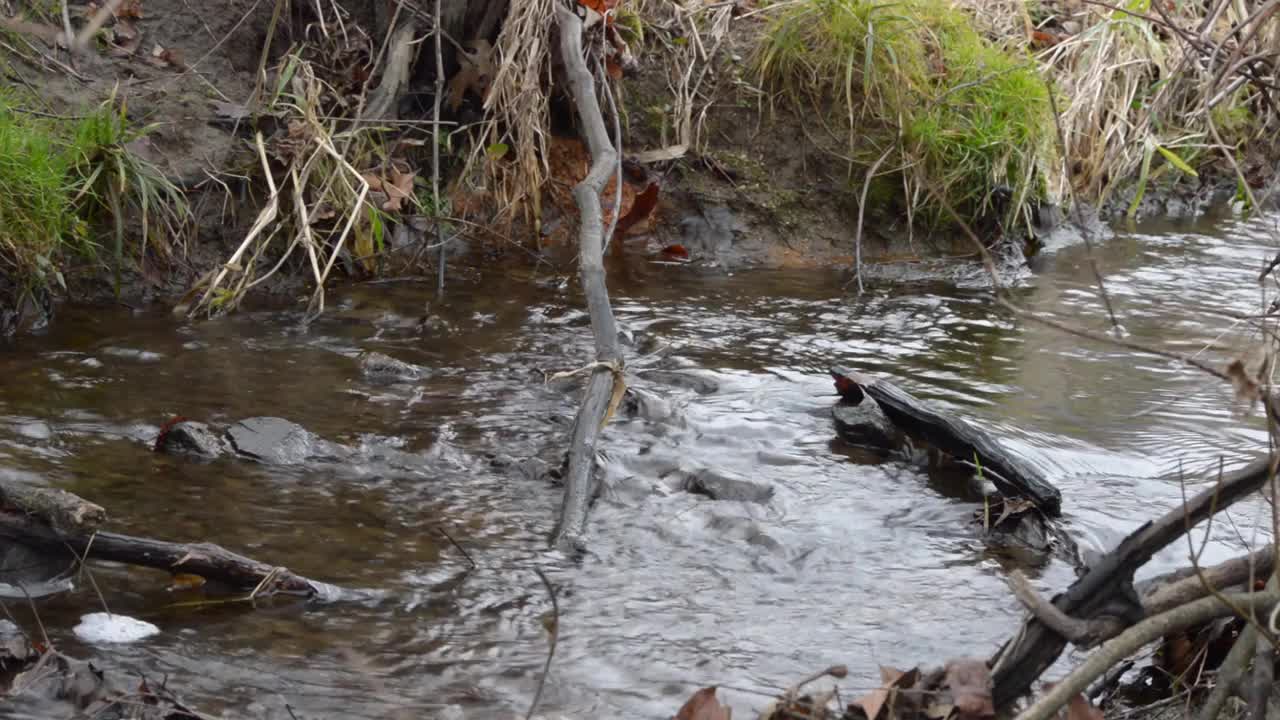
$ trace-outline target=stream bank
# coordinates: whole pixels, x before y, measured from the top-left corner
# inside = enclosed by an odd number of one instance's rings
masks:
[[[353,96],[377,101],[392,21],[383,7],[277,8],[264,0],[214,0],[188,12],[131,2],[73,62],[56,48],[59,18],[19,2],[7,26],[6,74],[15,91],[1,112],[20,132],[63,134],[92,108],[121,109],[128,123],[79,172],[89,175],[101,158],[128,158],[121,207],[86,206],[81,250],[62,240],[9,264],[2,277],[4,334],[43,327],[56,298],[162,305],[207,313],[233,309],[246,295],[290,303],[336,283],[436,273],[445,240],[449,283],[466,282],[485,266],[570,263],[575,213],[567,190],[586,170],[563,100],[542,91],[526,115],[538,120],[540,146],[511,128],[488,124],[484,141],[466,129],[486,120],[480,95],[508,92],[491,52],[516,52],[486,3],[458,15],[446,2],[453,46],[445,42],[449,136],[443,147],[441,196],[431,195],[428,147],[437,144],[426,123],[437,72],[425,52],[410,64],[398,102],[385,107],[387,127],[342,135]],[[972,241],[930,203],[933,175],[910,174],[912,148],[886,146],[882,168],[872,163],[886,139],[883,113],[849,127],[846,106],[873,105],[870,90],[843,98],[825,85],[800,94],[776,63],[792,10],[742,3],[698,9],[625,4],[615,7],[618,36],[630,57],[608,56],[627,156],[619,215],[626,230],[612,249],[640,260],[691,262],[726,272],[747,268],[852,268],[868,282],[967,278],[975,256]],[[797,7],[807,31],[861,71],[861,86],[885,93],[896,73],[952,104],[943,137],[986,158],[990,168],[961,183],[974,205],[964,211],[982,242],[1000,248],[1015,274],[1024,256],[1077,239],[1080,232],[1105,233],[1097,218],[1190,217],[1242,201],[1242,188],[1228,162],[1201,147],[1207,129],[1191,126],[1174,142],[1150,128],[1183,106],[1166,95],[1194,93],[1204,69],[1174,71],[1181,46],[1162,18],[1110,13],[1092,4],[1063,0],[1021,10],[1013,3],[910,1],[907,10],[950,29],[941,72],[923,76],[907,67],[882,66],[881,48],[928,53],[913,24],[886,26],[880,45],[868,46],[824,20],[831,0],[807,0]],[[288,166],[297,150],[330,134],[350,147],[351,172],[333,170],[344,182],[371,179],[371,203],[346,223],[348,199],[332,198],[305,176],[299,180],[324,272],[305,257],[295,233]],[[1044,102],[1027,71],[1041,72],[1062,94],[1058,109],[1067,147],[1058,147],[1054,122],[1039,109],[1021,120],[1030,133],[983,139],[963,123],[1014,104],[966,94],[987,84],[958,65],[963,49],[1022,78],[1028,108]],[[1255,196],[1264,197],[1272,166],[1265,97],[1234,95],[1211,114]],[[1152,101],[1127,131],[1086,126],[1091,101],[1080,85],[1104,52],[1125,52],[1130,60],[1109,79]],[[131,184],[150,170],[182,196],[180,212],[163,223]],[[263,168],[283,189],[276,220],[240,260],[229,263],[272,197]],[[1026,161],[1030,183],[1010,179],[988,147],[1004,145]],[[521,195],[531,157],[548,167],[535,173],[540,197]],[[93,15],[94,6],[73,6],[76,27]],[[791,58],[799,69],[818,60],[801,54]],[[261,132],[265,154],[259,158],[253,136]],[[498,105],[501,119],[524,111]],[[1080,214],[1060,209],[1076,198]]]

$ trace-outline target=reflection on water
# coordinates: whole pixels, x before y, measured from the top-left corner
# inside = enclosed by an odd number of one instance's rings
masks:
[[[578,564],[545,551],[560,491],[522,468],[532,456],[557,464],[576,405],[573,388],[543,385],[544,373],[578,367],[591,352],[587,319],[578,298],[552,277],[460,287],[426,324],[418,323],[429,288],[410,284],[370,285],[349,290],[335,311],[305,328],[291,312],[257,312],[196,324],[102,308],[66,311],[48,336],[26,339],[0,354],[0,466],[39,475],[108,507],[114,529],[172,539],[213,541],[363,593],[356,602],[182,605],[154,572],[98,565],[94,573],[112,610],[145,617],[165,632],[143,644],[106,651],[79,646],[68,628],[98,601],[87,588],[45,603],[41,616],[64,650],[168,680],[204,709],[256,717],[355,717],[424,717],[451,705],[453,716],[506,717],[524,713],[545,659],[548,598],[532,569],[543,566],[560,589],[561,637],[543,708],[573,716],[668,717],[697,683],[727,683],[729,700],[744,711],[765,701],[744,690],[772,688],[839,661],[869,683],[878,664],[906,665],[992,651],[1019,618],[998,559],[987,555],[965,526],[975,501],[901,463],[865,464],[833,438],[828,413],[834,394],[825,368],[836,362],[890,375],[914,393],[980,419],[1049,471],[1063,491],[1067,528],[1085,545],[1101,549],[1181,497],[1180,477],[1195,490],[1219,460],[1241,465],[1266,443],[1259,420],[1241,417],[1226,388],[1164,360],[1074,338],[996,310],[983,292],[931,284],[848,297],[837,274],[756,272],[729,276],[634,262],[611,275],[619,322],[635,335],[632,369],[676,368],[701,377],[704,393],[641,373],[639,385],[670,400],[677,412],[665,420],[615,420],[602,438],[604,490],[590,520],[591,555]],[[1257,268],[1275,252],[1271,222],[1185,225],[1119,235],[1096,249],[1111,298],[1131,338],[1219,362],[1257,341],[1229,316],[1260,308]],[[255,415],[279,415],[359,451],[347,461],[271,467],[226,460],[203,463],[149,452],[158,425],[173,414],[221,423]],[[1029,307],[1099,331],[1108,326],[1082,248],[1069,247],[1046,259],[1020,292]],[[669,490],[668,477],[709,468],[773,486],[768,505],[714,501]],[[423,380],[375,385],[360,378],[355,358],[363,350],[381,351],[430,370]],[[1247,506],[1215,528],[1210,558],[1221,558],[1262,530],[1260,507]],[[1070,569],[1053,563],[1037,575],[1045,590],[1070,582]],[[1186,551],[1175,547],[1154,560],[1154,570],[1180,565]],[[460,542],[479,565],[473,570],[444,533]]]

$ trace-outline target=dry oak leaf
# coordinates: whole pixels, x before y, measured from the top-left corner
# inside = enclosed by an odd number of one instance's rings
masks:
[[[731,720],[731,710],[720,704],[716,696],[716,687],[712,686],[701,689],[694,693],[680,709],[676,715],[674,720]]]
[[[449,81],[446,105],[452,111],[457,111],[469,90],[482,99],[486,95],[495,70],[494,55],[494,47],[486,40],[480,39],[472,43],[473,52],[461,52],[458,57],[461,67]]]
[[[855,702],[863,708],[868,720],[876,720],[886,705],[892,705],[891,699],[895,697],[899,689],[914,687],[920,673],[917,667],[904,671],[888,666],[880,666],[880,672],[882,679],[882,687],[860,698]]]
[[[973,658],[958,658],[948,662],[946,666],[946,684],[950,688],[955,706],[961,719],[970,720],[994,717],[995,713],[992,697],[993,682],[990,670],[985,661]]]

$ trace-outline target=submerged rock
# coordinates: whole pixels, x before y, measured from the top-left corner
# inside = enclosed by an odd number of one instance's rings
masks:
[[[228,453],[232,449],[223,435],[204,423],[195,421],[184,420],[173,424],[162,430],[156,441],[155,449],[160,452],[191,454],[209,458],[217,457]]]
[[[902,436],[899,430],[887,417],[876,401],[865,395],[860,402],[855,403],[843,400],[832,407],[832,414],[837,434],[842,440],[855,445],[880,449],[894,449],[900,445]]]
[[[312,457],[321,442],[318,437],[301,426],[281,418],[271,417],[256,417],[243,420],[230,427],[226,433],[235,452],[269,464],[294,464]]]
[[[773,487],[764,483],[727,475],[715,470],[705,469],[688,476],[685,482],[685,489],[689,492],[705,496],[715,500],[751,502],[765,504],[773,497],[774,491]]]
[[[426,373],[425,369],[407,362],[399,360],[383,353],[368,351],[360,354],[359,359],[360,372],[367,381],[379,382],[413,381],[425,377]]]

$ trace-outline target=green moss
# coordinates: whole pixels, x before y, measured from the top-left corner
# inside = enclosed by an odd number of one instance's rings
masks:
[[[981,38],[967,17],[942,0],[904,0],[888,3],[865,0],[803,0],[780,11],[753,60],[763,82],[778,92],[803,115],[817,108],[842,120],[849,134],[848,155],[866,168],[888,150],[879,172],[896,168],[920,189],[923,209],[941,213],[947,205],[972,218],[991,211],[992,192],[1001,185],[1012,189],[1018,202],[1033,197],[1043,185],[1037,177],[1037,166],[1052,149],[1053,126],[1047,91],[1028,58],[1014,56]]]

